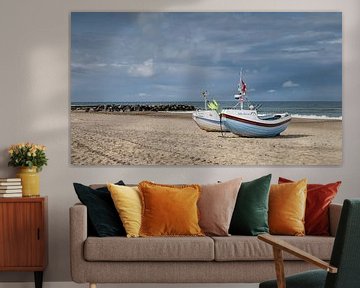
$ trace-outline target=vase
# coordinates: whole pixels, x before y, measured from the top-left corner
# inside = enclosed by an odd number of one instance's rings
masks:
[[[37,167],[32,166],[34,167],[20,167],[18,172],[16,176],[21,179],[22,185],[22,196],[25,197],[36,197],[40,196],[39,174],[37,171]]]

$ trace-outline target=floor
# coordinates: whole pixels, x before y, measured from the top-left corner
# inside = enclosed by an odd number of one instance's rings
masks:
[[[157,288],[258,288],[258,284],[219,284],[215,283],[213,284],[98,284],[96,288]],[[87,288],[90,286],[86,284],[78,284],[71,282],[45,282],[42,288]],[[0,283],[0,288],[33,288],[34,284],[29,282],[23,283],[8,283],[2,282],[4,283]]]

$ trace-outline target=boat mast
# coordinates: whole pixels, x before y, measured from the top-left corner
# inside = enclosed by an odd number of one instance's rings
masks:
[[[239,97],[240,106],[240,110],[243,110],[243,106],[244,98],[242,92],[242,69],[241,67],[240,76],[238,87],[238,92],[240,96]]]
[[[207,101],[208,92],[207,90],[203,90],[201,93],[204,99],[204,110],[207,110],[207,105],[208,99]]]

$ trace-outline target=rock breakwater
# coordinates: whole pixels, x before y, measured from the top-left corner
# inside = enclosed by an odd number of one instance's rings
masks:
[[[72,105],[71,108],[72,111],[96,112],[120,112],[118,113],[127,112],[132,112],[153,111],[155,112],[160,111],[192,111],[196,110],[195,106],[191,105],[181,104],[157,104],[153,105],[149,104],[126,104],[122,105],[118,104],[102,104],[100,105]]]

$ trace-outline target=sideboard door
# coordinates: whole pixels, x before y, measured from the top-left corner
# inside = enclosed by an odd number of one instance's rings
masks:
[[[25,268],[31,268],[42,267],[44,264],[45,237],[44,232],[44,207],[42,202],[0,202],[0,270],[19,270]]]

